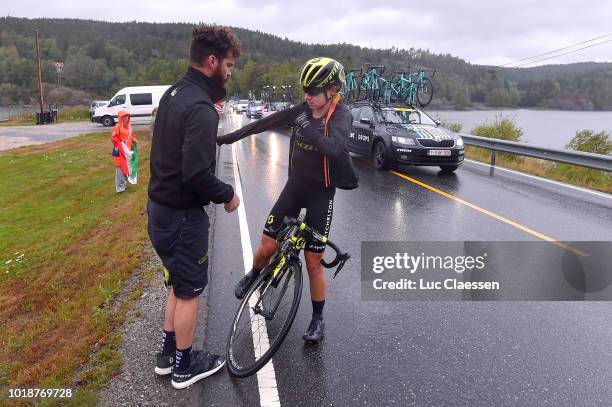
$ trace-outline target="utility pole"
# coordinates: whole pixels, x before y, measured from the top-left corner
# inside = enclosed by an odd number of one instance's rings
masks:
[[[40,48],[39,39],[39,33],[36,29],[36,45],[37,67],[38,88],[39,94],[39,99],[40,109],[41,121],[42,123],[43,111],[44,110],[43,93],[42,72],[41,67]]]

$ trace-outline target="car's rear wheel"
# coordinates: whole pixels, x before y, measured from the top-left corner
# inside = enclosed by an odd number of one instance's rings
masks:
[[[390,166],[390,160],[388,156],[387,148],[381,140],[375,143],[373,150],[373,159],[375,167],[379,170],[388,170]]]
[[[443,170],[441,171],[452,172],[458,169],[459,166],[457,165],[442,165],[439,167]]]

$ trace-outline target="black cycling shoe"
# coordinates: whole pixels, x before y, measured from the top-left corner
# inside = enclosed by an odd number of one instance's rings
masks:
[[[156,360],[155,373],[161,376],[171,374],[174,366],[174,362],[175,352],[170,353],[172,354],[165,355],[160,352],[156,356]]]
[[[183,389],[195,383],[200,380],[213,374],[221,369],[225,364],[225,358],[219,355],[210,354],[209,352],[199,351],[192,351],[191,356],[191,361],[190,365],[186,370],[182,371],[175,369],[174,368],[171,385],[176,389]]]
[[[252,269],[235,285],[235,295],[237,299],[243,299],[246,293],[250,287],[259,275],[259,271],[254,270],[256,269]]]
[[[307,330],[303,336],[304,341],[307,343],[320,343],[324,336],[324,330],[325,324],[322,318],[313,317],[311,321]]]

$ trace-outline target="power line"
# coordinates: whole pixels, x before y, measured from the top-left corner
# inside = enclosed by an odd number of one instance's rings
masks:
[[[564,53],[559,54],[554,56],[541,59],[516,66],[513,68],[517,68],[543,61],[556,58],[565,55],[585,49],[604,44],[610,42],[612,42],[612,39],[605,41],[587,46],[583,47]]]
[[[568,46],[560,48],[555,50],[540,54],[529,57],[516,60],[500,65],[495,67],[504,67],[515,63],[520,62],[539,57],[552,54],[561,51],[580,45],[595,41],[596,40],[608,37],[612,35],[612,34],[608,34],[601,36],[597,37],[584,41]],[[585,48],[580,48],[583,49]],[[579,50],[574,50],[577,51]]]

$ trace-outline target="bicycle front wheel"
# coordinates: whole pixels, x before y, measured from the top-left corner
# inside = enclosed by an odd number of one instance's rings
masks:
[[[250,376],[260,370],[273,356],[280,346],[291,327],[299,306],[302,288],[302,268],[298,262],[292,261],[279,272],[276,279],[272,276],[273,268],[268,267],[262,271],[243,299],[235,315],[227,341],[226,359],[229,372],[234,376],[243,378]]]

